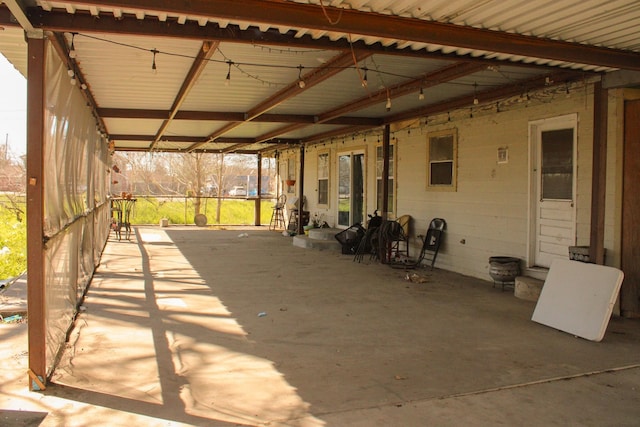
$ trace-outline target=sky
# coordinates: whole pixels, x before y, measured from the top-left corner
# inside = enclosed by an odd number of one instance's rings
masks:
[[[0,144],[4,145],[8,143],[8,146],[10,155],[17,159],[26,153],[26,80],[6,59],[1,53],[0,56]]]

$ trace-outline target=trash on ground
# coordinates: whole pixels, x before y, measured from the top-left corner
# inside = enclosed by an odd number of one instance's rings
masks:
[[[415,273],[411,274],[407,273],[405,276],[405,280],[410,281],[413,283],[424,283],[428,282],[428,279]]]
[[[242,233],[237,236],[240,238],[250,237],[249,236],[249,234],[247,233]]]
[[[1,319],[3,323],[13,323],[22,320],[22,316],[18,314],[7,317],[4,317],[4,319],[1,315],[0,318]]]
[[[265,312],[260,312],[259,314],[258,312],[258,317],[264,317],[268,314]]]

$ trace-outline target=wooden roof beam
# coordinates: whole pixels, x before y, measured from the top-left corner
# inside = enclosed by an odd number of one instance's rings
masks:
[[[376,104],[387,101],[387,97],[392,99],[419,91],[421,87],[424,89],[442,84],[474,73],[482,70],[487,67],[482,64],[463,62],[459,62],[419,77],[417,77],[407,82],[398,84],[379,91],[320,114],[317,123],[325,123],[330,120],[348,113],[369,107]]]
[[[155,119],[164,120],[168,118],[170,114],[170,110],[154,110],[138,109],[116,108],[98,108],[97,111],[101,118]],[[245,113],[223,112],[191,111],[177,111],[173,119],[177,120],[212,121],[242,121]],[[253,122],[274,123],[303,123],[312,124],[316,122],[317,117],[310,115],[272,114],[267,113],[259,116],[252,120]],[[342,116],[323,122],[327,124],[362,125],[378,124],[380,120],[376,118],[349,116]]]
[[[546,86],[548,81],[552,81],[553,86],[583,78],[584,73],[569,71],[562,71],[554,73],[536,77],[523,82],[516,83],[498,88],[485,91],[472,95],[467,95],[416,109],[390,116],[384,117],[383,124],[389,124],[447,112],[457,109],[468,107],[474,105],[474,99],[478,98],[482,100],[482,104],[499,101],[514,96],[521,95],[528,91],[533,91],[542,87]],[[302,139],[301,143],[311,143],[335,137],[339,137],[347,134],[365,131],[380,126],[352,126],[316,134]]]
[[[640,53],[624,50],[608,48],[477,28],[425,20],[346,9],[291,2],[256,0],[243,0],[241,8],[236,0],[192,0],[187,3],[170,1],[146,0],[66,0],[72,4],[89,4],[113,8],[150,10],[170,14],[193,15],[219,19],[226,19],[233,22],[244,21],[289,27],[377,37],[478,50],[623,69],[640,70]],[[330,16],[341,17],[335,22],[330,22],[326,19],[325,12]]]

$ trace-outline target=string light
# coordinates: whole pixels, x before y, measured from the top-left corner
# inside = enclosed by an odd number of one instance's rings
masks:
[[[477,82],[474,82],[474,96],[473,103],[474,105],[478,105],[479,103],[479,101],[477,97]]]
[[[71,40],[69,52],[69,58],[74,59],[77,57],[77,53],[75,49],[74,43],[74,39],[76,34],[75,32],[73,33],[71,33]]]
[[[151,50],[151,51],[153,55],[152,64],[152,71],[155,75],[157,73],[156,56],[157,52],[158,53],[160,52],[155,48]]]
[[[304,89],[306,85],[306,84],[302,77],[302,72],[303,66],[301,65],[298,66],[299,71],[298,78],[298,86],[302,89]]]
[[[230,64],[237,68],[239,72],[251,78],[269,86],[286,86],[287,83],[265,81],[258,76],[245,71],[240,67],[247,66],[286,69],[299,68],[299,66],[295,66],[276,64],[252,63],[240,63],[234,62],[227,58],[219,48],[216,50],[221,53],[224,59],[223,60],[210,58],[208,62]],[[156,54],[161,54],[176,57],[195,59],[194,56],[180,53],[170,52],[165,52],[155,49],[148,49],[82,33],[71,33],[72,38],[69,56],[75,55],[74,42],[74,37],[77,35],[99,41],[138,50],[150,52],[154,55],[154,64]],[[409,79],[414,77],[391,72],[380,69],[374,60],[375,72],[381,80],[383,75]],[[364,70],[364,76],[360,79],[362,85],[366,87],[368,85],[367,74],[368,69],[366,66],[361,69]],[[448,81],[441,84],[464,86],[470,86],[470,83]],[[353,69],[359,69],[357,65],[353,66],[335,67],[330,68],[339,68],[344,70]],[[499,72],[499,68],[495,66],[488,66],[487,69],[491,71]],[[276,49],[269,49],[272,51],[286,53],[292,53],[292,51],[288,51]],[[547,85],[552,84],[553,80],[547,79]],[[314,69],[325,67],[322,66],[318,67],[305,67]],[[157,70],[157,65],[155,69],[152,63],[152,69]],[[383,80],[381,86],[386,86]],[[300,53],[306,53],[306,51],[300,51]],[[230,81],[230,69],[228,75]],[[262,46],[257,46],[264,49]]]
[[[390,111],[391,109],[391,101],[390,92],[388,88],[387,90],[387,97],[386,106],[385,104],[386,111]]]
[[[423,100],[425,99],[424,91],[422,87],[421,87],[419,92],[418,99],[422,101]]]
[[[228,67],[228,72],[225,79],[225,86],[229,86],[230,84],[230,73],[231,67],[233,63],[232,61],[227,61]]]

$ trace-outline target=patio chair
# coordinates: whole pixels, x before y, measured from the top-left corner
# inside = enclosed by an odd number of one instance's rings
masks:
[[[411,219],[411,215],[402,215],[395,221],[399,225],[399,229],[395,230],[394,234],[389,237],[391,237],[390,246],[390,257],[399,258],[401,253],[408,258],[409,256],[409,227]]]
[[[414,268],[420,265],[425,260],[430,261],[430,267],[433,269],[442,241],[443,234],[446,227],[446,221],[441,218],[434,218],[431,221],[426,234],[422,239],[423,243],[419,257],[413,261],[393,263],[391,265],[396,268]]]
[[[342,254],[346,254],[353,255],[356,253],[361,241],[366,233],[365,229],[364,229],[360,223],[357,223],[340,232],[335,235],[336,240],[340,243],[342,248],[341,250]]]
[[[433,269],[436,260],[442,241],[442,236],[446,227],[446,220],[439,218],[434,218],[430,223],[426,236],[424,238],[421,252],[418,263],[420,263],[424,260],[431,261],[431,269]]]
[[[383,223],[382,217],[378,215],[378,211],[376,209],[373,214],[368,216],[367,228],[366,229],[364,235],[359,244],[355,253],[354,260],[360,262],[363,260],[365,254],[370,254],[370,258],[376,258],[380,252],[379,249],[380,236],[379,234],[380,228]]]
[[[269,227],[270,230],[274,230],[278,228],[286,228],[284,213],[287,198],[285,194],[281,194],[277,199],[276,203],[273,207],[273,211]]]

